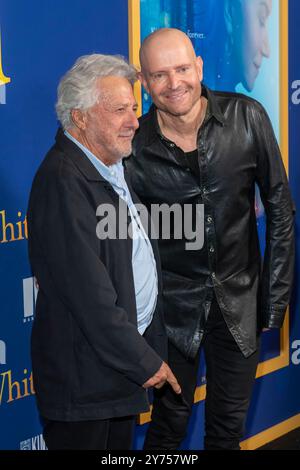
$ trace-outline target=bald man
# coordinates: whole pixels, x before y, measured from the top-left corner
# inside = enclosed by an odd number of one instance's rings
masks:
[[[177,449],[185,436],[196,389],[200,348],[204,351],[206,363],[205,449],[239,449],[259,356],[259,333],[264,328],[281,328],[291,292],[294,250],[293,239],[293,209],[286,176],[279,150],[268,116],[259,103],[245,96],[233,93],[214,92],[202,85],[203,67],[201,58],[196,56],[190,40],[183,32],[173,29],[162,29],[156,31],[145,39],[140,52],[141,71],[140,80],[154,102],[150,111],[140,119],[140,126],[135,138],[133,155],[127,163],[134,189],[151,212],[154,204],[179,204],[183,211],[189,206],[194,210],[190,227],[184,226],[182,238],[174,236],[178,228],[173,219],[168,240],[160,233],[159,245],[163,271],[165,319],[169,342],[169,364],[182,388],[182,395],[176,395],[168,384],[155,392],[153,412],[145,443],[145,449]],[[259,187],[267,218],[267,231],[265,255],[262,270],[255,214],[255,182]],[[201,247],[192,247],[185,233],[198,233],[199,229],[195,230],[195,219],[200,205],[204,205],[203,229],[204,241]]]

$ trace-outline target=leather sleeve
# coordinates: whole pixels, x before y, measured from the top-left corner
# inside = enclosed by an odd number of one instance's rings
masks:
[[[260,104],[254,103],[253,115],[257,153],[257,164],[256,179],[260,192],[266,215],[266,244],[263,267],[261,289],[261,309],[263,326],[269,328],[280,328],[283,323],[285,312],[289,303],[292,286],[294,266],[294,207],[289,188],[286,174],[277,142],[268,115]]]

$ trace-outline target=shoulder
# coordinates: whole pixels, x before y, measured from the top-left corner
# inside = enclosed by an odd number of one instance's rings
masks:
[[[227,107],[238,108],[247,110],[259,113],[267,114],[262,104],[258,101],[253,98],[241,93],[221,91],[214,91],[210,93],[212,93],[217,102],[220,107]]]
[[[82,186],[84,179],[79,171],[67,154],[55,144],[48,152],[39,167],[34,177],[32,184],[30,199],[39,203],[43,200],[50,200],[53,196],[58,197],[58,194],[75,192],[77,187]]]

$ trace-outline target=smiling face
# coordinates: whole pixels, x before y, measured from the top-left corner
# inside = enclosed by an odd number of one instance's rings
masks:
[[[135,131],[139,126],[138,121],[136,116],[137,104],[133,94],[132,87],[128,80],[122,77],[114,76],[109,76],[99,79],[96,85],[96,92],[99,92],[99,98],[96,104],[84,112],[77,110],[73,110],[72,115],[74,121],[77,127],[71,133],[96,156],[107,165],[113,164],[125,157],[130,155],[132,148],[132,141]]]
[[[182,116],[187,114],[199,103],[201,94],[202,66],[201,58],[196,58],[194,50],[190,41],[185,34],[177,30],[159,30],[147,39],[142,48],[141,55],[141,69],[140,80],[147,91],[151,96],[153,101],[159,110],[166,112],[175,116]]]
[[[272,8],[272,0],[239,0],[236,4],[234,11],[232,20],[233,24],[233,52],[237,67],[241,72],[239,79],[245,88],[249,91],[253,89],[255,81],[259,72],[263,59],[270,57],[270,51],[267,24]]]

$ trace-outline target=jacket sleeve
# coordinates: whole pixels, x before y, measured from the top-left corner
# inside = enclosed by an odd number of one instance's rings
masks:
[[[47,274],[46,279],[53,284],[55,293],[73,318],[103,364],[120,372],[137,384],[141,385],[156,373],[162,364],[162,360],[139,333],[136,326],[129,322],[127,312],[117,304],[117,295],[107,270],[100,258],[100,241],[96,236],[96,215],[87,193],[86,183],[79,176],[65,177],[61,175],[57,178],[40,179],[34,182],[28,216],[29,226],[29,252],[33,270],[39,281],[39,263],[44,263]],[[40,288],[48,288],[41,284]]]
[[[263,267],[261,290],[261,307],[263,327],[272,328],[280,328],[283,323],[285,312],[290,300],[292,286],[294,265],[294,208],[282,159],[269,117],[261,105],[255,103],[253,115],[254,119],[253,127],[256,135],[257,161],[256,178],[266,215],[266,244]]]

